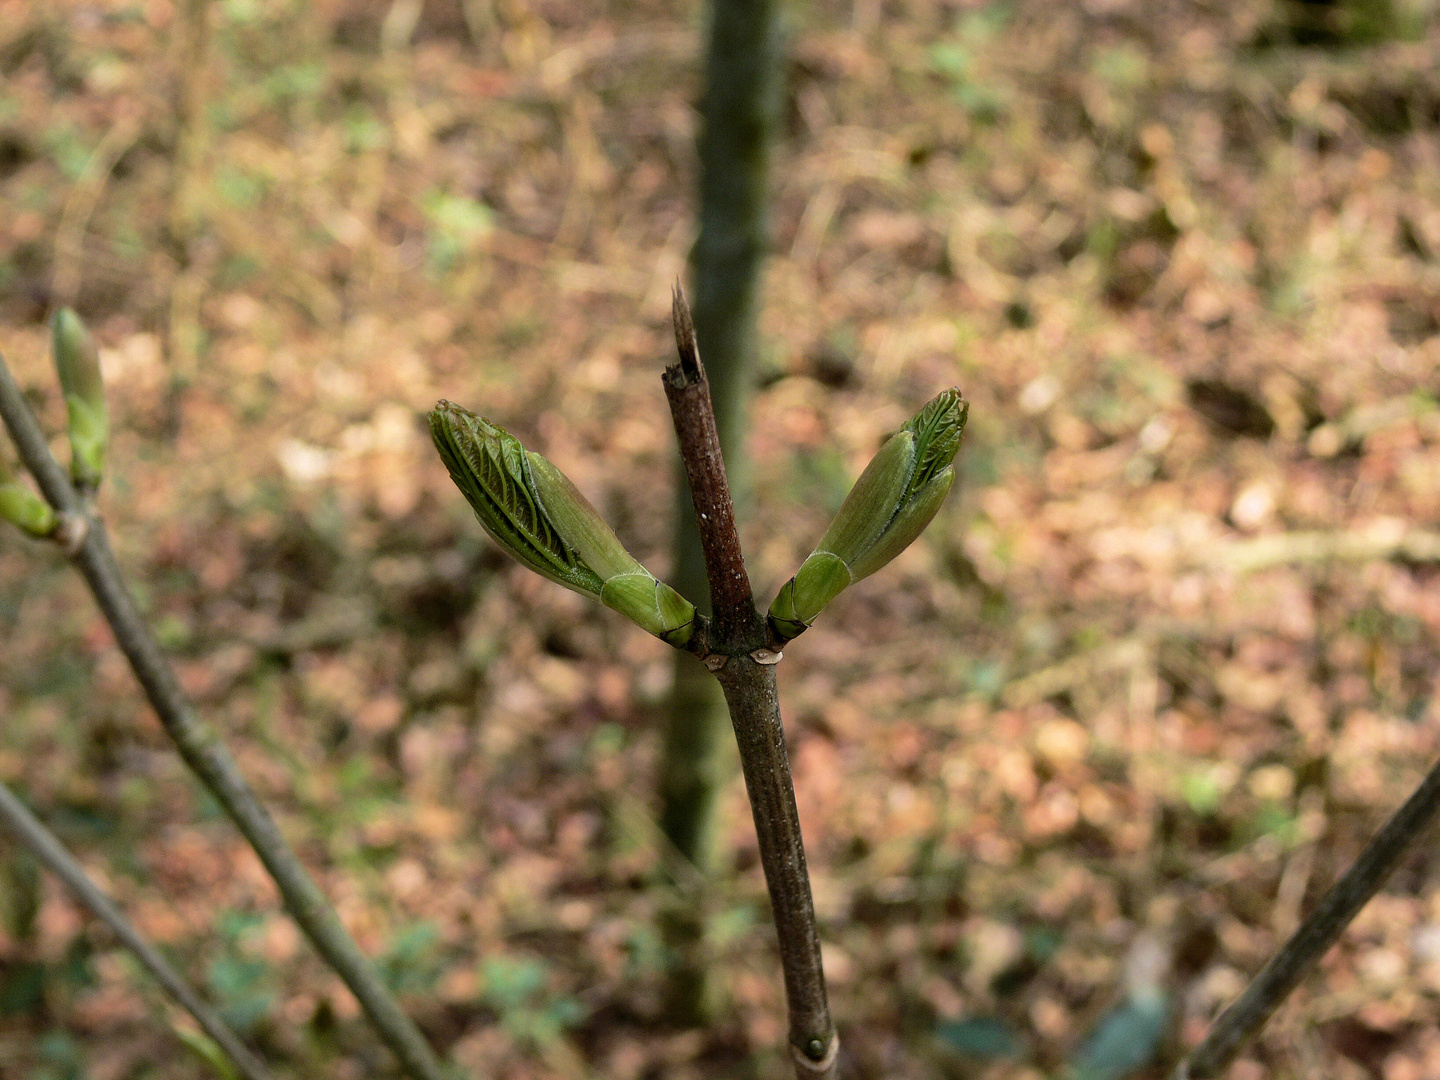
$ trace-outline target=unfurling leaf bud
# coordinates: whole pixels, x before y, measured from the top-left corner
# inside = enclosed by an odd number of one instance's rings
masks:
[[[97,351],[94,341],[78,315],[68,307],[57,310],[52,321],[52,353],[67,406],[69,435],[72,449],[71,473],[76,482],[91,489],[99,485],[103,473],[108,441],[108,417]]]
[[[507,431],[449,401],[441,401],[429,416],[433,440],[449,472],[491,537],[506,551],[533,571],[573,590],[595,598],[674,646],[684,645],[694,632],[694,606],[648,572],[623,546],[592,505],[552,463],[540,455],[528,451]]]
[[[14,477],[4,459],[0,456],[0,520],[6,520],[32,535],[43,537],[52,535],[56,529],[57,518],[51,507],[37,494],[25,486]]]
[[[880,449],[855,484],[814,552],[808,557],[794,577],[784,584],[768,612],[772,633],[783,641],[793,639],[810,626],[821,610],[845,588],[880,569],[913,542],[935,516],[953,481],[952,461],[957,453],[968,413],[968,404],[953,387],[933,399]]]

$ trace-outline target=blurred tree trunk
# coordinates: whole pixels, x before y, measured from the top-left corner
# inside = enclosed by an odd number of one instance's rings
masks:
[[[777,121],[782,55],[779,9],[775,0],[712,0],[699,140],[700,178],[699,235],[692,253],[694,326],[710,382],[716,418],[731,484],[739,502],[744,489],[743,439],[746,427],[746,402],[752,378],[762,262],[769,242],[767,205],[770,150]],[[661,828],[678,851],[706,878],[712,873],[717,796],[735,766],[728,714],[717,682],[694,657],[678,650],[661,770]],[[670,984],[669,1011],[677,1023],[703,1023],[711,1004],[704,944],[706,917],[703,895],[692,897],[666,919],[666,937],[676,959]],[[708,588],[692,503],[681,471],[674,586],[708,612]]]
[[[202,174],[209,149],[210,133],[207,110],[212,74],[213,33],[211,0],[184,0],[172,29],[177,74],[174,155],[168,222],[168,237],[179,268],[171,287],[166,344],[173,378],[187,383],[195,374],[201,344],[200,311],[205,289],[204,269],[197,264],[195,239],[201,228],[203,184]]]

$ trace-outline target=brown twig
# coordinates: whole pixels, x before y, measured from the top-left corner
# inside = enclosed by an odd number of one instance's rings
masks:
[[[673,314],[679,362],[666,368],[663,380],[696,513],[711,594],[714,639],[727,641],[763,625],[752,601],[752,591],[746,571],[706,375],[700,359],[690,310],[678,282],[673,293]]]
[[[676,286],[673,311],[680,362],[666,369],[664,382],[702,537],[713,610],[709,665],[724,691],[737,741],[778,937],[790,1022],[789,1039],[797,1077],[801,1080],[830,1080],[837,1076],[838,1039],[829,1011],[809,879],[776,688],[775,661],[780,657],[766,647],[765,622],[754,604],[744,564],[708,388],[683,292]]]
[[[1395,870],[1401,859],[1440,811],[1440,763],[1436,764],[1401,808],[1380,829],[1345,875],[1325,894],[1311,914],[1261,971],[1240,998],[1219,1017],[1206,1037],[1177,1070],[1174,1080],[1197,1080],[1218,1075],[1261,1028]]]

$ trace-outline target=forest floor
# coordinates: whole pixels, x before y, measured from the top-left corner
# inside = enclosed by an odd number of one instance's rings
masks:
[[[854,1078],[1057,1077],[1107,1016],[1156,1078],[1193,1044],[1440,754],[1440,541],[1440,25],[1340,26],[1346,8],[1246,2],[859,0],[795,6],[742,520],[761,604],[798,564],[881,439],[939,389],[958,384],[972,404],[956,492],[920,544],[840,600],[786,652],[780,678],[834,1008]],[[624,1080],[786,1076],[784,1008],[762,879],[738,773],[726,791],[721,880],[700,890],[656,838],[654,778],[670,651],[616,616],[515,566],[484,537],[430,446],[422,414],[444,396],[484,413],[560,464],[657,574],[668,566],[676,455],[658,372],[673,355],[668,301],[693,239],[700,8],[644,0],[428,3],[372,0],[221,0],[198,40],[170,0],[0,0],[0,348],[52,432],[64,429],[44,328],[52,305],[74,303],[101,341],[115,439],[102,510],[184,682],[436,1047],[474,1077]],[[0,533],[0,779],[16,787],[285,1076],[392,1076],[354,1001],[298,937],[255,859],[177,761],[82,585],[54,550]],[[203,1076],[168,1028],[183,1022],[105,933],[6,839],[0,839],[0,1077],[94,1080]],[[1229,1076],[1409,1080],[1440,1075],[1440,850],[1422,844]],[[705,1032],[667,1026],[657,912],[685,893],[711,911],[720,1018]]]

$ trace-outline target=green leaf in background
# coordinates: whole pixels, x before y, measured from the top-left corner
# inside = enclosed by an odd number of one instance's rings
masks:
[[[46,966],[43,962],[22,960],[8,965],[0,975],[0,1017],[14,1016],[38,1008],[43,1000],[46,974]]]
[[[268,965],[262,960],[223,955],[211,964],[208,974],[208,985],[216,1000],[221,1003],[221,1012],[224,1019],[239,1032],[249,1032],[272,1012],[275,1001],[274,979]]]
[[[444,967],[439,948],[440,931],[432,921],[422,921],[401,931],[391,942],[385,953],[377,962],[377,967],[382,978],[391,989],[400,993],[425,994],[433,990]]]
[[[1075,1080],[1121,1080],[1153,1062],[1168,1025],[1169,1015],[1169,997],[1164,991],[1152,988],[1134,993],[1122,1004],[1105,1015],[1082,1044],[1072,1063],[1071,1077]]]
[[[490,232],[493,227],[493,212],[484,202],[464,196],[434,190],[424,198],[423,207],[431,226],[428,248],[429,261],[433,270],[442,272],[451,268],[470,248],[473,243]]]
[[[1213,815],[1218,810],[1226,791],[1214,768],[1187,773],[1181,776],[1180,781],[1181,794],[1191,811],[1202,817]]]
[[[485,1000],[502,1013],[523,1007],[542,991],[549,978],[548,968],[542,961],[531,959],[514,959],[496,956],[485,959],[481,967]]]
[[[542,1047],[554,1042],[584,1017],[584,1007],[573,998],[548,992],[551,969],[541,960],[525,958],[490,957],[481,964],[485,1001],[499,1013],[502,1026],[518,1041]]]
[[[27,1080],[81,1080],[85,1075],[85,1055],[79,1042],[63,1031],[53,1030],[46,1033],[38,1042],[40,1066],[28,1075]]]
[[[272,1013],[277,995],[277,979],[269,964],[253,955],[253,938],[263,928],[264,918],[256,913],[232,909],[222,912],[217,919],[217,930],[226,950],[209,964],[206,982],[224,1020],[239,1033],[249,1033]]]
[[[1013,1026],[998,1017],[984,1016],[974,1016],[937,1025],[936,1036],[950,1047],[969,1057],[982,1060],[1010,1059],[1022,1056],[1026,1049],[1023,1038]]]

